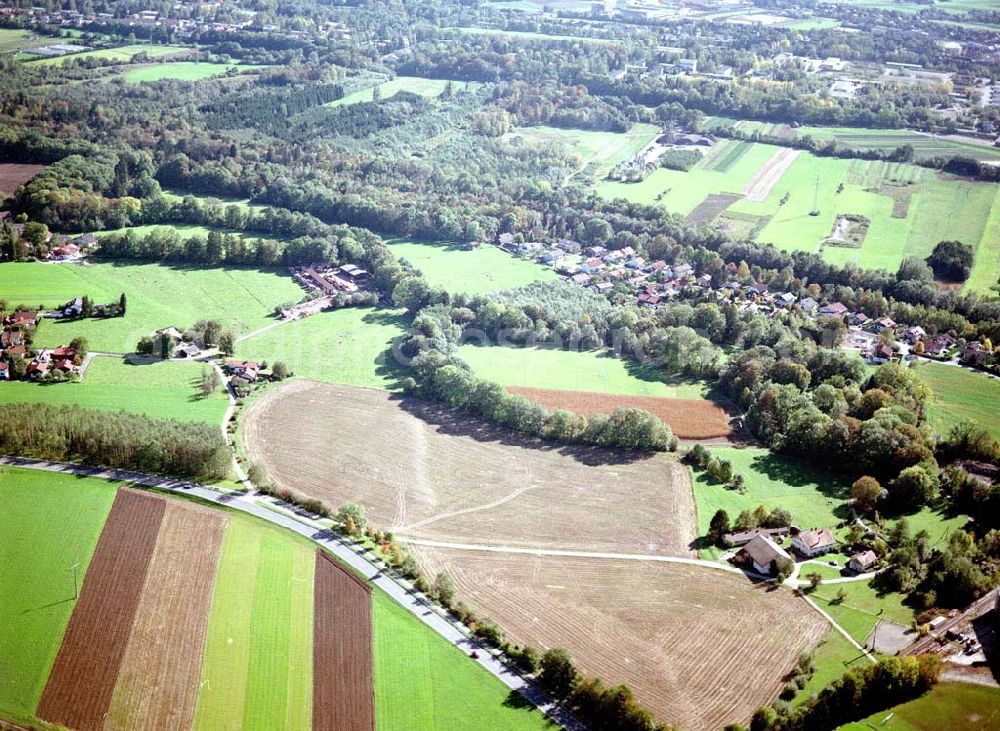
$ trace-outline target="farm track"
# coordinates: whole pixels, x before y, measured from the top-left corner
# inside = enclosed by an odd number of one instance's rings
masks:
[[[371,588],[320,550],[316,551],[314,591],[313,704],[312,728],[316,731],[373,731],[375,727]]]
[[[160,498],[128,489],[118,492],[88,569],[78,601],[70,620],[36,713],[39,718],[75,729],[102,729],[110,705],[164,512],[165,502]]]
[[[119,674],[105,729],[152,728],[189,729],[193,723],[219,551],[227,522],[225,513],[187,503],[165,500],[165,512]]]
[[[791,166],[800,154],[802,150],[787,148],[781,148],[757,171],[747,184],[743,192],[747,200],[760,202],[766,200],[772,189]]]

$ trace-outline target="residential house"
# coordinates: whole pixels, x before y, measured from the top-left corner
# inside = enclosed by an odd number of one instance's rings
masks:
[[[40,318],[39,313],[34,310],[17,310],[7,318],[7,324],[16,327],[33,327],[37,325]]]
[[[570,277],[571,281],[575,284],[583,286],[587,285],[592,279],[590,275],[586,273],[579,273]]]
[[[174,353],[174,357],[182,359],[188,359],[196,357],[200,352],[200,350],[196,344],[192,343],[183,343],[176,347]]]
[[[823,554],[833,550],[836,545],[836,540],[831,530],[826,528],[805,531],[801,531],[793,538],[792,545],[793,549],[801,555],[808,558]]]
[[[749,562],[755,572],[772,576],[775,562],[781,558],[792,560],[788,553],[770,538],[763,535],[758,535],[745,544],[737,556]]]
[[[74,244],[66,244],[50,249],[49,258],[55,260],[64,260],[73,258],[79,255],[80,248]]]
[[[228,370],[236,376],[239,376],[248,382],[254,382],[257,378],[259,367],[259,363],[252,361],[228,360],[225,364]]]
[[[816,300],[811,297],[806,297],[800,301],[800,306],[803,312],[810,314],[817,308],[818,304]]]
[[[24,344],[10,347],[5,350],[7,357],[11,359],[24,359],[27,355],[27,348]]]
[[[822,317],[842,317],[848,312],[848,308],[840,302],[835,302],[822,306],[819,310],[818,315]]]
[[[785,307],[789,307],[795,303],[796,299],[795,295],[789,292],[785,292],[777,295],[775,299],[781,306]]]
[[[339,268],[339,273],[349,279],[351,282],[356,283],[364,281],[369,276],[369,272],[352,264],[342,264]],[[333,272],[337,274],[338,272]]]
[[[49,352],[43,349],[36,356],[28,366],[26,372],[29,378],[34,379],[40,378],[48,372],[51,360]]]
[[[890,329],[895,330],[897,323],[889,317],[883,317],[872,323],[872,327],[876,333],[882,332],[883,330]]]
[[[961,352],[960,358],[963,363],[971,365],[983,365],[987,364],[992,356],[992,352],[984,347],[982,343],[977,341],[968,344]]]
[[[925,353],[932,356],[939,357],[943,356],[946,352],[954,346],[956,341],[949,334],[942,334],[930,339],[925,342]]]
[[[903,337],[910,345],[914,345],[918,342],[926,338],[927,334],[925,330],[918,325],[914,325],[907,328],[903,333]]]
[[[1,332],[0,335],[0,348],[4,349],[22,345],[22,332],[18,329],[8,329]]]
[[[59,309],[63,317],[70,318],[82,316],[83,310],[83,299],[79,297],[62,305]]]
[[[886,363],[892,359],[895,354],[892,347],[884,343],[875,343],[870,355],[869,360],[871,363],[878,364]]]
[[[0,380],[8,380],[10,376],[10,369],[9,365],[6,361],[0,360]],[[0,351],[0,356],[3,356],[3,351]]]
[[[638,302],[640,306],[651,307],[655,307],[660,304],[663,298],[659,295],[655,294],[643,293],[638,296]]]
[[[848,320],[850,326],[863,326],[871,320],[866,314],[862,312],[858,312],[851,315]]]
[[[848,564],[849,569],[857,573],[863,573],[870,570],[878,561],[877,555],[870,550],[853,554],[850,558]]]
[[[75,348],[65,345],[59,345],[58,347],[52,350],[50,354],[52,359],[59,360],[68,360],[72,362],[78,353]]]
[[[559,249],[569,254],[576,254],[580,253],[582,247],[578,242],[570,240],[561,240],[556,245]]]
[[[599,282],[592,287],[596,292],[600,294],[604,294],[610,291],[615,285],[611,282],[603,281],[605,282]]]

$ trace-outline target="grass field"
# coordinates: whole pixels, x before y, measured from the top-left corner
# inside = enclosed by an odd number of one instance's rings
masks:
[[[478,376],[499,382],[503,385],[554,389],[591,391],[625,395],[696,399],[709,397],[709,383],[700,380],[666,379],[652,369],[645,369],[626,360],[614,358],[606,351],[578,351],[535,348],[513,348],[465,344],[458,349],[458,356],[469,364]]]
[[[841,506],[849,495],[849,484],[813,470],[798,462],[757,448],[712,447],[710,451],[715,458],[730,460],[734,473],[743,474],[746,480],[747,493],[742,494],[723,485],[712,484],[702,475],[697,476],[694,486],[694,494],[697,506],[699,536],[707,533],[710,520],[718,509],[725,509],[732,521],[744,510],[752,510],[762,503],[768,509],[782,507],[790,511],[794,523],[804,529],[824,527],[834,528],[843,519]],[[702,554],[708,557],[718,556],[719,552],[716,548],[702,549]]]
[[[216,63],[179,61],[138,67],[123,74],[123,78],[127,81],[136,83],[158,81],[166,79],[172,79],[186,81],[197,81],[223,74],[232,69],[248,69],[253,67],[244,67],[237,63]]]
[[[0,403],[44,403],[55,406],[76,405],[86,408],[110,411],[126,411],[161,418],[216,424],[220,423],[227,406],[226,393],[221,389],[203,399],[198,390],[201,370],[210,366],[186,361],[169,361],[138,365],[133,365],[123,359],[99,356],[94,358],[83,380],[77,383],[0,382]]]
[[[445,88],[449,81],[442,79],[433,79],[418,77],[398,76],[377,85],[381,98],[386,99],[401,91],[407,92],[430,98],[439,96]],[[372,100],[375,85],[347,95],[326,105],[331,107],[348,105]],[[477,82],[452,81],[453,86],[456,91],[464,90],[467,86],[471,91],[478,88],[482,85]]]
[[[881,620],[894,622],[908,628],[914,619],[913,610],[903,605],[904,595],[893,593],[880,596],[868,581],[855,581],[832,585],[822,585],[810,594],[811,598],[823,609],[860,644],[864,645],[879,618],[877,613],[882,610]],[[842,589],[846,595],[844,602],[836,602],[836,596]]]
[[[158,58],[192,50],[187,47],[152,44],[134,44],[113,48],[90,51],[59,57],[28,61],[31,65],[61,65],[69,60],[90,58],[121,63],[128,62],[137,54],[145,53],[151,58]]]
[[[387,242],[391,250],[398,258],[407,260],[423,273],[431,285],[443,288],[452,293],[480,294],[518,287],[532,282],[558,279],[558,275],[551,269],[530,261],[516,258],[494,246],[488,244],[470,252],[460,245],[396,239]]]
[[[470,719],[475,718],[478,726],[485,729],[542,729],[551,727],[536,710],[507,702],[508,693],[460,650],[443,642],[427,627],[417,621],[410,613],[382,593],[372,595],[373,610],[377,730],[382,731],[403,731],[407,729],[422,729],[438,731],[462,731],[469,728]]]
[[[799,705],[853,668],[868,666],[868,660],[835,629],[830,628],[825,637],[813,651],[813,657],[817,670],[792,701],[793,705]]]
[[[637,123],[624,133],[569,129],[546,126],[521,127],[510,133],[506,138],[511,141],[519,136],[531,144],[560,144],[569,152],[578,154],[580,161],[580,171],[592,180],[601,180],[617,165],[630,159],[659,135],[660,127],[651,124]]]
[[[1000,412],[1000,379],[973,370],[930,362],[923,362],[914,367],[917,373],[931,389],[933,393],[928,409],[928,420],[934,429],[945,437],[952,426],[964,420],[972,420],[985,429],[996,438],[1000,439],[1000,421],[997,417]]]
[[[140,338],[158,329],[172,325],[184,329],[201,319],[216,319],[239,334],[260,328],[272,322],[271,313],[275,305],[300,299],[303,291],[284,270],[161,265],[156,264],[105,263],[88,265],[32,263],[0,263],[0,298],[15,304],[56,306],[78,296],[88,295],[97,303],[117,301],[122,292],[126,293],[128,306],[125,317],[71,321],[46,320],[38,327],[36,346],[51,347],[81,335],[87,339],[91,350],[111,352],[131,352]]]
[[[115,495],[115,487],[109,482],[0,467],[0,535],[5,536],[0,543],[0,668],[0,717],[30,722],[46,682],[75,603],[72,566],[77,565],[77,577],[82,581]]]
[[[26,48],[42,46],[52,43],[60,43],[59,39],[37,35],[29,31],[16,29],[0,28],[0,53],[7,53],[16,52]]]
[[[992,731],[1000,726],[1000,689],[963,683],[944,682],[937,685],[922,697],[874,714],[865,719],[839,727],[841,731],[869,731],[874,728],[890,731]]]
[[[392,386],[396,376],[391,356],[385,357],[394,339],[403,333],[405,324],[401,314],[372,308],[345,308],[330,312],[324,312],[273,328],[240,342],[236,353],[241,357],[273,362],[283,360],[296,376],[322,381],[385,389]]]

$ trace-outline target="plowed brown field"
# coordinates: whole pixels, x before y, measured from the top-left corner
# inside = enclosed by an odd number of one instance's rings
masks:
[[[165,508],[164,499],[122,488],[117,495],[86,574],[78,601],[72,615],[37,710],[38,718],[76,729],[97,729],[102,727],[109,707]]]
[[[372,646],[371,588],[320,550],[316,554],[314,590],[313,711],[312,731],[373,731],[375,723]]]
[[[382,391],[296,380],[270,392],[254,403],[244,421],[244,439],[252,461],[262,463],[277,482],[323,499],[335,507],[350,499],[364,504],[373,523],[406,536],[450,542],[501,543],[505,545],[599,551],[692,555],[689,544],[696,536],[694,503],[687,470],[667,455],[638,455],[594,448],[568,447],[526,440],[513,433],[432,404],[409,399],[401,401]]]
[[[550,409],[564,409],[590,417],[596,414],[609,414],[616,408],[635,408],[647,410],[668,425],[677,437],[685,439],[703,439],[727,437],[732,433],[729,423],[729,416],[721,406],[712,401],[701,399],[680,399],[646,396],[633,396],[581,391],[568,391],[527,387],[506,387],[509,392],[519,394]]]
[[[628,683],[641,703],[650,708],[659,719],[691,731],[715,730],[730,722],[747,722],[755,709],[770,702],[782,687],[782,676],[792,668],[801,652],[811,650],[828,629],[822,619],[788,590],[769,590],[737,576],[696,566],[636,561],[505,554],[412,546],[423,570],[431,577],[443,570],[454,578],[458,595],[471,607],[498,622],[513,641],[543,648],[566,647],[582,671],[601,677],[607,684]]]
[[[8,195],[12,195],[18,187],[32,178],[48,166],[33,164],[0,163],[0,191]]]
[[[169,501],[167,505],[117,682],[105,729],[188,729],[193,722],[213,588],[221,543],[227,522],[225,513],[183,502]]]

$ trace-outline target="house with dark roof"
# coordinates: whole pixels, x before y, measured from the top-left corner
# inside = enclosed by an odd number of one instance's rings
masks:
[[[818,315],[822,317],[842,317],[848,312],[848,308],[840,302],[835,302],[822,306],[819,310]]]

